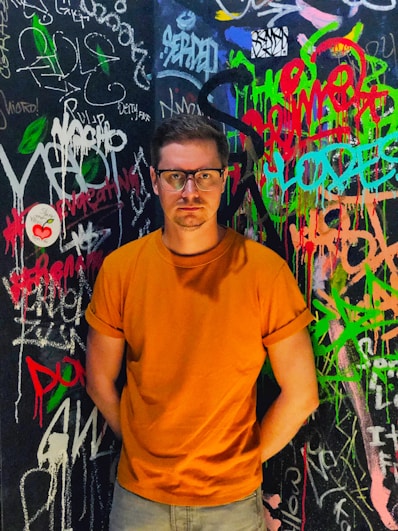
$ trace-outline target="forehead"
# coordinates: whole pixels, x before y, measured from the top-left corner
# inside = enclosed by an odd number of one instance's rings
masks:
[[[196,140],[185,141],[180,143],[176,142],[167,144],[160,149],[159,167],[174,169],[188,169],[220,167],[221,163],[216,144],[214,140],[203,140],[200,139]]]

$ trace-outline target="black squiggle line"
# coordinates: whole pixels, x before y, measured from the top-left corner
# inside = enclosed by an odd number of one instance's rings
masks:
[[[253,163],[263,157],[264,151],[264,145],[263,138],[250,126],[238,119],[216,108],[208,99],[212,91],[218,86],[229,83],[234,83],[241,87],[252,83],[252,75],[242,64],[239,67],[217,73],[203,85],[198,95],[198,105],[204,114],[218,121],[231,126],[250,138],[253,148],[243,153],[230,153],[230,162],[237,162],[241,164],[241,178],[235,194],[226,208],[223,217],[220,221],[224,223],[232,218],[243,202],[247,190],[249,190],[256,206],[260,221],[264,227],[267,235],[267,246],[277,252],[280,256],[285,257],[285,250],[281,240],[270,218],[253,173]]]

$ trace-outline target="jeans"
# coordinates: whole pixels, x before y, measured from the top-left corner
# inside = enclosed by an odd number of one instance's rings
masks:
[[[210,507],[206,506],[172,506],[151,501],[136,495],[124,489],[116,481],[115,486],[113,502],[110,518],[110,531],[266,531],[262,500],[261,487],[245,498],[229,504]]]

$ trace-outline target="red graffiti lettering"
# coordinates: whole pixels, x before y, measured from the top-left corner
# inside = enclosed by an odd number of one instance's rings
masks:
[[[44,252],[36,261],[33,268],[23,267],[20,273],[16,271],[12,272],[9,277],[11,298],[14,304],[18,304],[21,299],[27,299],[41,283],[47,286],[52,282],[56,288],[67,290],[67,280],[75,277],[81,271],[87,271],[94,275],[98,271],[103,259],[103,251],[92,252],[93,256],[88,255],[86,261],[82,255],[75,257],[71,254],[66,257],[65,261],[56,261],[49,268],[49,256]]]
[[[130,170],[122,169],[123,176],[119,175],[116,181],[110,180],[106,175],[104,184],[99,188],[90,188],[85,192],[77,194],[74,190],[69,199],[61,199],[56,202],[55,207],[61,219],[66,218],[70,215],[75,216],[77,211],[81,211],[85,217],[91,213],[99,211],[101,207],[106,207],[106,203],[113,200],[119,196],[122,191],[127,193],[135,189],[139,195],[140,187],[140,180],[139,175],[133,172],[133,166]]]
[[[286,64],[281,70],[279,85],[283,96],[265,111],[265,123],[258,112],[250,110],[243,116],[242,121],[251,125],[259,134],[264,136],[265,150],[265,159],[268,163],[271,171],[275,171],[273,156],[275,150],[279,151],[285,162],[293,161],[317,140],[334,138],[339,143],[350,137],[352,132],[347,119],[347,112],[351,113],[357,130],[361,131],[361,125],[364,115],[369,114],[369,118],[377,125],[381,117],[378,109],[385,104],[388,94],[388,90],[382,90],[376,85],[366,86],[367,63],[364,50],[354,42],[343,38],[332,38],[321,43],[312,54],[309,63],[297,57]],[[350,49],[354,64],[343,63],[337,66],[330,72],[326,80],[314,79],[315,64],[322,54],[328,53],[337,46],[343,46]],[[240,138],[243,146],[245,138]]]
[[[16,255],[15,254],[15,250],[17,246],[17,240],[20,240],[21,245],[23,245],[23,234],[25,226],[24,219],[27,212],[35,205],[33,205],[19,213],[16,208],[12,208],[11,213],[12,219],[8,216],[6,216],[6,227],[3,231],[3,236],[6,242],[6,255],[11,246],[12,252],[12,256]]]
[[[59,384],[66,387],[70,388],[78,385],[85,386],[85,371],[80,362],[67,356],[63,358],[62,363],[71,365],[74,371],[74,375],[70,381],[64,380],[61,373],[61,362],[57,362],[54,371],[37,362],[27,355],[26,361],[35,392],[34,419],[36,419],[39,415],[39,424],[41,428],[43,424],[43,397],[47,394]],[[39,376],[49,378],[49,383],[43,384]]]

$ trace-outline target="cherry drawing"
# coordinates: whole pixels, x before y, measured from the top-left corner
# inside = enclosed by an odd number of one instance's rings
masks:
[[[42,240],[46,239],[52,235],[52,229],[47,225],[53,223],[54,220],[50,218],[43,225],[37,224],[36,224],[32,227],[32,231],[34,235]]]

